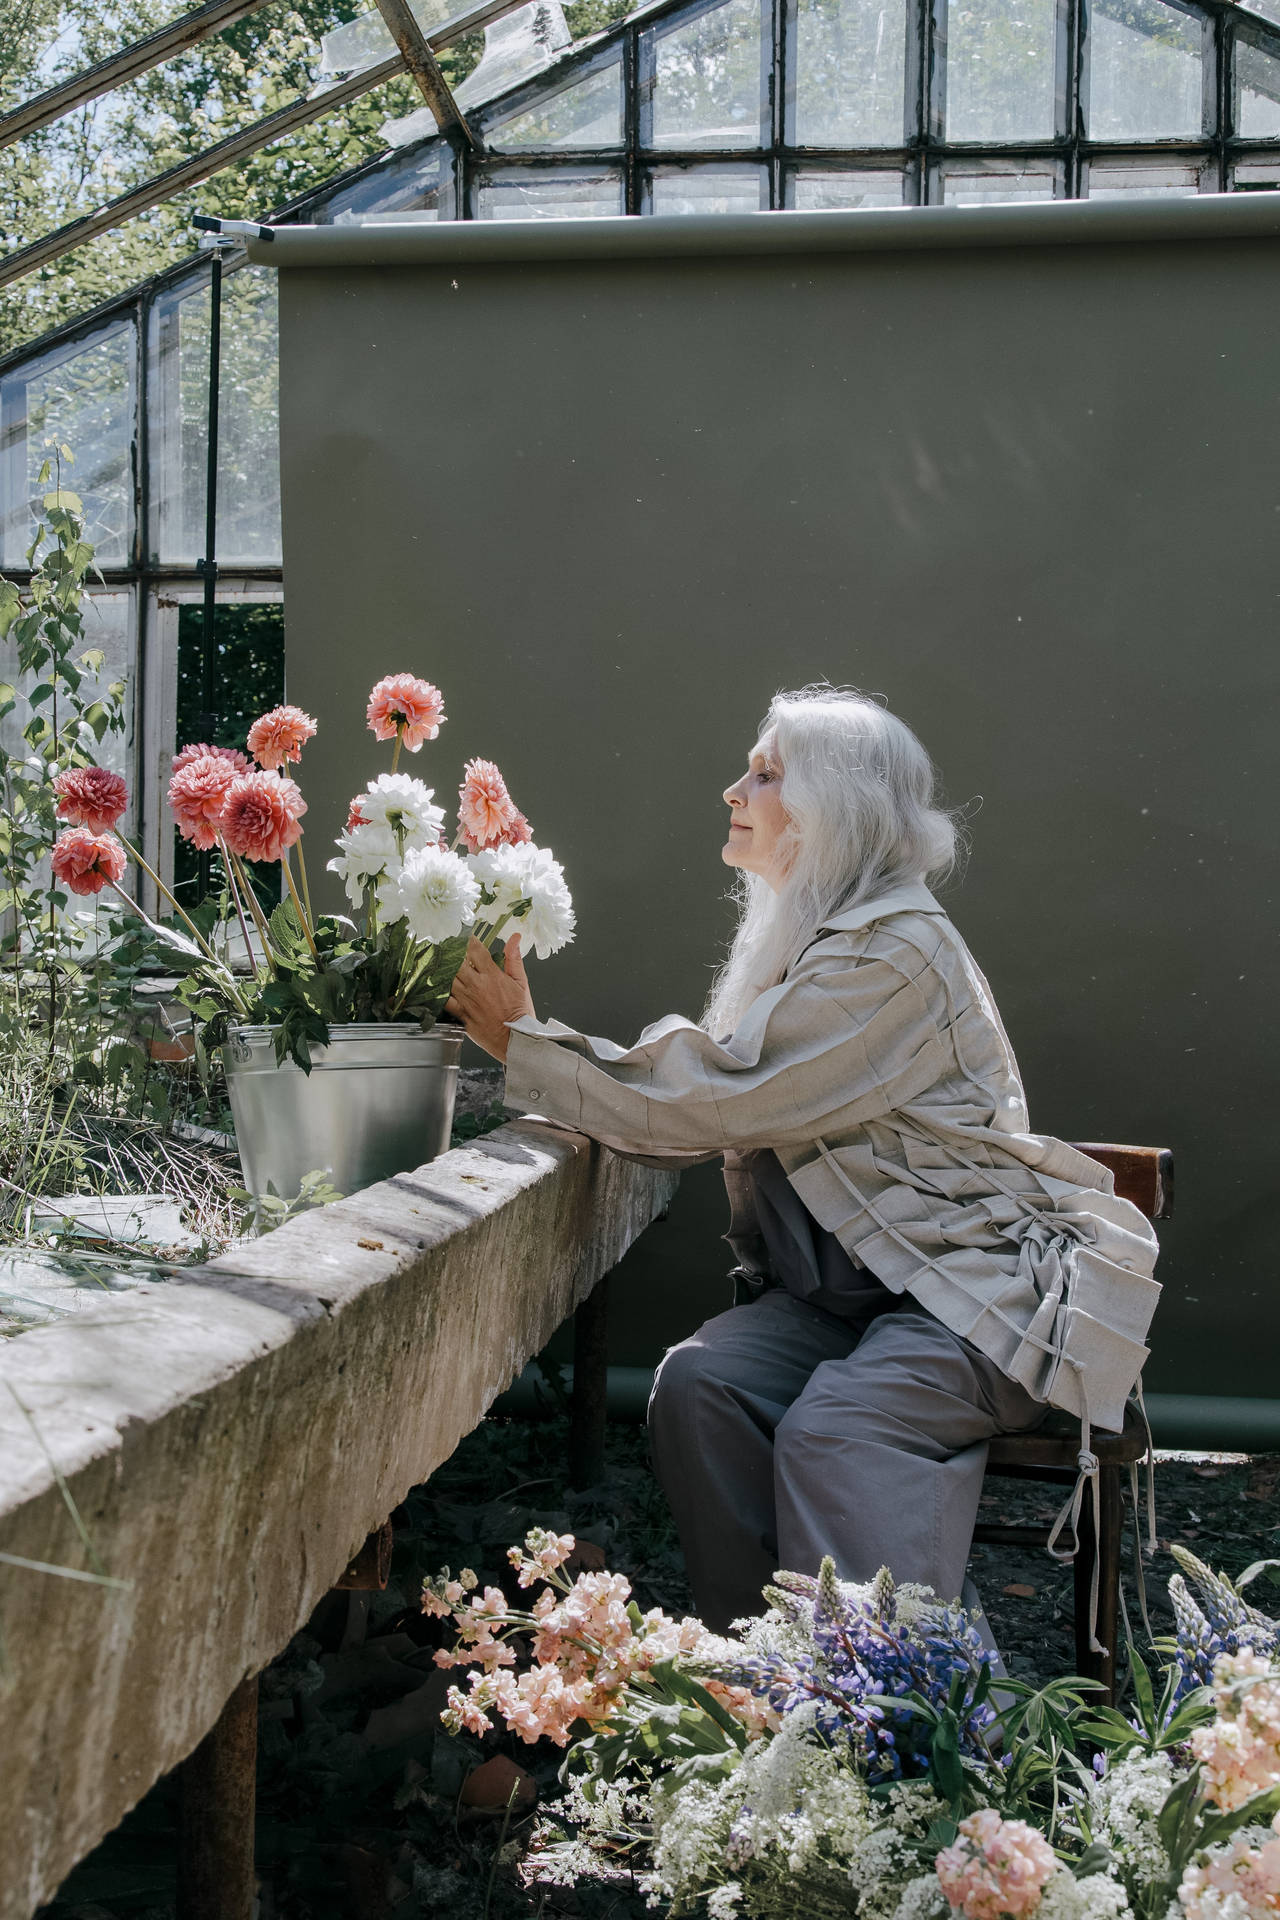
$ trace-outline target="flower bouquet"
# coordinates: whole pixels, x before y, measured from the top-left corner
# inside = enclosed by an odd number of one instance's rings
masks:
[[[175,756],[167,796],[179,833],[197,849],[220,854],[222,896],[188,913],[141,856],[113,832],[126,805],[123,779],[100,768],[75,769],[58,777],[58,816],[68,824],[53,846],[53,872],[77,895],[120,886],[130,856],[150,875],[182,926],[164,929],[185,976],[179,993],[194,1014],[201,1053],[223,1043],[231,1026],[270,1026],[278,1063],[288,1059],[309,1073],[313,1046],[328,1044],[332,1025],[403,1022],[429,1031],[443,1007],[471,936],[491,947],[500,935],[518,930],[539,958],[561,949],[573,936],[574,912],[561,867],[548,850],[537,847],[495,764],[478,758],[467,763],[459,794],[457,831],[446,845],[443,812],[425,782],[397,770],[402,751],[416,754],[445,721],[442,695],[430,682],[402,672],[380,679],[370,695],[366,717],[377,739],[394,743],[390,768],[353,799],[329,869],[342,879],[354,917],[313,912],[301,836],[307,804],[288,769],[298,761],[317,724],[297,706],[280,706],[255,721],[247,735],[248,755],[227,747],[189,744]],[[283,899],[268,912],[259,900],[249,864],[279,864]]]
[[[1179,1632],[1160,1686],[1131,1647],[1132,1699],[1126,1712],[1087,1700],[1092,1683],[1068,1677],[1039,1688],[991,1672],[990,1655],[967,1615],[920,1587],[896,1587],[885,1571],[863,1588],[838,1581],[828,1559],[817,1578],[782,1573],[765,1595],[769,1610],[725,1636],[636,1607],[625,1579],[607,1572],[567,1575],[574,1539],[537,1530],[509,1554],[519,1587],[543,1585],[531,1607],[467,1570],[427,1581],[423,1610],[451,1622],[458,1643],[435,1654],[440,1666],[472,1668],[466,1688],[451,1687],[443,1719],[449,1730],[484,1736],[498,1719],[522,1742],[546,1738],[564,1750],[565,1797],[547,1808],[520,1870],[527,1883],[577,1885],[586,1877],[624,1885],[636,1871],[652,1906],[719,1920],[1095,1920],[1274,1920],[1280,1913],[1280,1624],[1244,1600],[1242,1587],[1280,1562],[1259,1562],[1232,1584],[1174,1545],[1183,1572],[1169,1583]]]
[[[450,843],[431,787],[399,770],[400,757],[436,737],[445,718],[441,694],[426,680],[399,673],[377,682],[368,701],[368,724],[378,739],[392,743],[391,767],[354,798],[330,868],[343,881],[352,915],[314,912],[301,841],[307,803],[290,772],[317,727],[297,706],[281,705],[254,722],[247,734],[247,752],[202,744],[185,746],[174,759],[167,798],[180,834],[197,849],[219,855],[221,894],[187,912],[139,853],[115,832],[126,802],[123,779],[93,766],[58,775],[58,813],[65,826],[52,847],[53,873],[75,894],[120,889],[130,857],[148,873],[178,922],[152,926],[183,975],[177,996],[191,1009],[201,1066],[221,1046],[245,1183],[262,1204],[273,1191],[283,1201],[306,1189],[307,1176],[323,1170],[340,1192],[351,1192],[428,1160],[448,1145],[463,1029],[436,1024],[472,936],[490,948],[500,935],[519,930],[534,953],[545,958],[572,939],[575,915],[561,869],[549,850],[538,848],[496,765],[477,758],[467,763],[459,793],[457,829]],[[265,900],[258,894],[263,863],[269,866]]]

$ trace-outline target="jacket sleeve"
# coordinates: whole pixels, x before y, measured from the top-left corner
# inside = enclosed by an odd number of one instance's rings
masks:
[[[720,1042],[681,1016],[672,1016],[648,1028],[631,1049],[527,1016],[509,1024],[506,1104],[544,1115],[626,1153],[706,1157],[726,1151],[804,1144],[823,1132],[854,1128],[917,1096],[945,1072],[949,1057],[917,975],[926,969],[920,955],[904,947],[901,962],[850,952],[847,941],[831,940],[812,947],[783,982],[757,998],[732,1036]]]

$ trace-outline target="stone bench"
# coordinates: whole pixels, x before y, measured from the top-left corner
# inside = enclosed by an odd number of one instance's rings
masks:
[[[581,1137],[531,1120],[512,1123],[419,1169],[301,1218],[170,1283],[137,1287],[63,1323],[25,1333],[0,1347],[0,1552],[28,1562],[104,1574],[122,1585],[95,1584],[0,1562],[0,1690],[5,1816],[0,1825],[0,1920],[25,1920],[158,1779],[194,1751],[238,1688],[281,1650],[394,1506],[439,1465],[670,1199],[675,1177],[620,1160]]]

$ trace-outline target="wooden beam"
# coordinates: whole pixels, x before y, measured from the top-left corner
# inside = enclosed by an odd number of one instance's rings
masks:
[[[263,4],[265,0],[207,0],[207,3],[139,41],[0,116],[0,148],[11,143],[103,93],[129,81],[213,35]]]
[[[431,49],[430,45],[406,0],[377,0],[378,9],[402,56],[406,67],[420,90],[439,127],[455,129],[473,150],[478,150],[479,143],[458,106]]]

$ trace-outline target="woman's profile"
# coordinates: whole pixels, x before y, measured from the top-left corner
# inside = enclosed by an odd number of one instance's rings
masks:
[[[812,1573],[829,1553],[842,1579],[868,1581],[883,1566],[950,1599],[961,1593],[990,1437],[1038,1424],[1050,1400],[1083,1416],[1082,1466],[1088,1461],[1088,1422],[1117,1427],[1143,1358],[1157,1243],[1143,1215],[1112,1193],[1111,1173],[1071,1146],[1031,1131],[1017,1064],[985,979],[932,891],[955,864],[956,826],[936,801],[935,769],[915,734],[875,700],[827,686],[777,696],[740,777],[723,794],[731,815],[722,858],[739,872],[737,930],[700,1024],[668,1016],[627,1048],[536,1017],[516,940],[502,969],[473,941],[448,1005],[480,1045],[507,1064],[507,1104],[580,1130],[621,1152],[680,1166],[723,1155],[741,1300],[666,1353],[649,1406],[654,1463],[678,1523],[698,1611],[713,1630],[760,1609],[761,1588],[779,1567]]]

